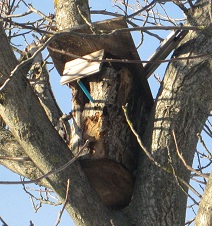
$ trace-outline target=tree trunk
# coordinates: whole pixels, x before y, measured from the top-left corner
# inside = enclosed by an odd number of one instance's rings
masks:
[[[198,226],[208,226],[212,225],[212,215],[211,211],[212,205],[212,173],[211,173],[205,189],[204,194],[199,205],[198,213],[197,213],[195,221],[195,225]]]
[[[189,184],[190,173],[182,163],[176,152],[176,147],[181,152],[188,165],[192,165],[194,154],[198,140],[197,139],[197,133],[200,133],[206,120],[210,113],[212,106],[212,99],[211,86],[212,78],[211,63],[209,59],[203,59],[199,58],[194,60],[183,60],[170,63],[160,89],[152,115],[150,123],[144,138],[144,142],[148,150],[150,150],[156,161],[163,165],[169,173],[157,167],[153,163],[148,160],[146,156],[141,155],[139,159],[139,166],[133,198],[131,205],[131,213],[137,225],[183,225],[185,220],[187,196],[186,194],[188,189],[180,179]],[[207,53],[212,51],[211,44],[211,29],[207,26],[210,24],[208,12],[208,5],[203,5],[206,3],[202,1],[195,8],[194,13],[188,20],[188,25],[206,25],[205,29],[198,31],[190,31],[180,44],[174,53],[172,57],[183,57]],[[176,136],[177,142],[176,145],[173,138],[173,130]],[[139,210],[141,214],[137,214],[135,210]]]
[[[138,148],[138,144],[127,123],[121,107],[128,103],[128,113],[140,135],[142,135],[145,129],[152,102],[147,103],[146,94],[138,82],[137,75],[133,72],[132,67],[122,64],[103,64],[102,70],[98,73],[82,80],[95,102],[91,103],[75,81],[69,84],[72,90],[73,100],[73,108],[72,113],[74,122],[71,129],[70,147],[75,156],[86,140],[89,139],[90,143],[89,147],[90,151],[90,155],[85,156],[80,159],[81,164],[89,180],[96,190],[101,199],[108,207],[115,208],[120,208],[129,204],[132,194],[134,182],[134,174],[137,164]],[[70,3],[69,9],[63,7],[59,7],[60,4],[67,4],[68,1],[62,1],[56,5],[57,25],[58,29],[67,29],[74,26],[89,22],[91,18],[84,18],[81,14],[82,20],[77,17],[70,17],[70,14],[77,15],[73,10],[81,11],[76,4],[74,9]],[[112,56],[104,44],[106,58]],[[69,48],[61,47],[63,43],[59,43],[57,47],[61,50]],[[89,13],[84,13],[83,15],[89,16]],[[60,56],[62,62],[64,57]],[[66,22],[70,19],[74,21]],[[53,54],[52,58],[55,59]],[[67,18],[64,18],[66,14]],[[66,12],[68,9],[69,13]]]
[[[76,27],[87,22],[90,22],[90,12],[88,2],[88,0],[77,0],[73,1],[69,0],[54,0],[54,5],[56,13],[56,17],[57,29],[60,30],[64,30],[64,29]]]
[[[19,143],[22,145],[26,153],[42,173],[45,174],[64,165],[69,160],[73,157],[67,145],[57,132],[47,117],[24,74],[20,68],[13,76],[9,78],[9,82],[1,89],[0,96],[0,113],[2,117]],[[90,186],[87,179],[77,161],[61,173],[58,173],[47,178],[48,182],[61,199],[64,202],[66,195],[66,182],[69,177],[71,181],[70,191],[68,195],[68,202],[66,206],[67,210],[77,225],[85,224],[88,225],[100,225],[102,224],[109,225],[112,218],[109,214],[108,210],[102,204],[98,197]],[[2,27],[0,29],[0,35],[2,38],[0,44],[0,61],[2,65],[0,73],[6,80],[9,76],[11,70],[16,66],[17,62],[13,53],[10,49],[7,39]],[[93,218],[93,213],[99,213],[99,218]],[[6,55],[2,48],[7,49]],[[86,203],[89,199],[90,204]]]

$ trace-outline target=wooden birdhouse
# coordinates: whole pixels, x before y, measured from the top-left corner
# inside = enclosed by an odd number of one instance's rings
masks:
[[[102,200],[108,207],[115,208],[121,208],[129,204],[131,199],[134,182],[134,172],[136,171],[138,155],[141,150],[126,121],[122,106],[128,104],[127,111],[135,129],[139,134],[142,137],[146,127],[153,100],[143,66],[139,61],[140,59],[130,33],[125,28],[125,32],[117,32],[128,26],[123,16],[115,19],[98,22],[93,24],[94,35],[87,25],[74,29],[70,33],[54,39],[50,46],[49,51],[56,67],[61,76],[61,84],[66,84],[72,89],[73,95],[73,121],[70,148],[75,155],[85,140],[89,139],[90,143],[90,154],[81,157],[80,162],[91,183],[94,187]],[[127,60],[137,60],[137,64],[128,63]]]

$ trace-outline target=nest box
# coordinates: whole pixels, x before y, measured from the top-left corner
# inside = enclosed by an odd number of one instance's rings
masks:
[[[89,26],[85,25],[72,29],[70,34],[58,35],[51,43],[49,47],[49,51],[56,68],[61,76],[61,85],[77,82],[83,90],[88,99],[80,105],[81,113],[81,120],[83,123],[83,139],[88,139],[92,141],[90,148],[94,153],[86,159],[80,159],[82,167],[102,200],[108,206],[114,208],[120,208],[129,204],[134,186],[133,172],[136,168],[137,156],[136,148],[137,142],[130,130],[122,110],[122,105],[129,102],[129,110],[130,116],[133,121],[135,129],[141,133],[145,128],[147,117],[153,105],[153,99],[142,63],[131,64],[126,62],[126,60],[135,60],[139,63],[140,59],[130,33],[126,28],[128,27],[124,17],[120,17],[114,19],[93,23],[93,29],[97,33],[93,34]],[[103,93],[103,87],[108,91],[97,100],[93,95],[96,89],[96,94]],[[119,63],[107,63],[109,59],[117,60]],[[107,72],[114,72],[116,76],[109,77]],[[114,91],[114,96],[107,98]],[[84,86],[84,81],[89,89]],[[112,31],[120,30],[120,32],[112,32]],[[120,61],[125,58],[124,62]]]
[[[95,52],[100,50],[104,50],[104,55],[109,54],[110,58],[115,59],[124,59],[141,61],[131,35],[128,30],[113,33],[109,33],[113,31],[129,28],[124,17],[119,17],[117,18],[93,23],[94,30],[96,31],[96,34],[93,34],[90,28],[87,24],[71,29],[70,34],[66,34],[59,36],[52,41],[49,46],[49,52],[53,60],[55,66],[60,75],[63,76],[66,63],[71,61],[76,59],[87,55],[91,55]],[[141,92],[142,92],[146,99],[148,104],[152,107],[153,100],[149,85],[148,84],[145,71],[143,67],[142,63],[136,63],[132,64],[128,64],[128,66],[133,73],[139,83]],[[101,36],[101,33],[104,33],[108,35]],[[65,78],[60,81],[64,84]]]

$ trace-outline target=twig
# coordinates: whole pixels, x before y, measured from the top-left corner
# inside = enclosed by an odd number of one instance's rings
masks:
[[[186,16],[188,14],[188,10],[184,5],[183,3],[182,5],[182,2],[178,0],[173,0],[173,3],[177,5],[185,14]]]
[[[27,29],[38,32],[39,33],[48,34],[52,35],[50,34],[54,34],[53,33],[46,30],[43,30],[39,28],[37,28],[33,26],[27,25],[24,23],[20,23],[13,21],[9,18],[0,18],[0,22],[1,21],[7,22],[14,26],[25,29]]]
[[[39,54],[40,54],[41,51],[45,49],[54,38],[54,36],[51,37],[39,48],[37,50],[31,57],[23,61],[14,68],[11,73],[9,78],[7,79],[6,80],[2,86],[0,87],[0,91],[2,91],[2,90],[7,84],[15,74],[18,74],[19,70],[20,70],[25,66],[32,63],[34,58]]]
[[[68,179],[67,182],[66,195],[64,204],[60,212],[59,211],[59,215],[56,223],[55,226],[58,226],[61,220],[63,212],[64,212],[66,205],[68,201],[68,197],[70,184],[70,179]]]
[[[106,30],[102,30],[102,33],[100,35],[88,34],[84,34],[82,33],[78,35],[87,36],[99,36],[104,37],[112,35],[116,35],[117,33],[126,32],[138,31],[155,30],[204,30],[202,29],[207,28],[203,25],[199,26],[149,26],[141,27],[127,28],[123,28],[111,30],[110,31]],[[74,35],[74,33],[72,31],[70,34]]]
[[[168,172],[170,171],[166,169],[168,168],[164,168],[164,166],[163,166],[155,160],[151,153],[149,152],[143,144],[140,138],[140,137],[133,127],[133,125],[131,121],[129,119],[127,112],[127,104],[126,106],[122,106],[122,108],[124,112],[126,120],[131,130],[135,136],[138,142],[138,143],[149,159],[153,162],[154,162],[155,165],[163,169],[167,172]]]
[[[188,189],[190,189],[195,195],[201,199],[202,197],[194,188],[182,179],[178,176],[178,178],[184,185],[188,187]],[[198,201],[197,203],[196,200],[192,198],[190,197],[192,196],[189,196],[197,206],[198,205]]]
[[[122,14],[110,12],[106,10],[90,10],[90,13],[93,14],[100,14],[112,16],[117,17],[124,16]]]
[[[138,60],[120,59],[112,59],[108,58],[100,60],[96,59],[88,59],[88,58],[73,54],[66,51],[57,49],[49,46],[48,48],[53,51],[56,52],[72,57],[76,59],[77,58],[85,60],[89,62],[101,62],[116,63],[133,64],[137,64],[150,63],[154,64],[155,63],[162,63],[173,62],[183,60],[193,60],[197,59],[202,58],[202,59],[212,57],[212,53],[202,54],[194,56],[183,57],[167,59],[168,60],[157,60],[153,61],[145,60]]]
[[[161,41],[165,40],[159,36],[158,35],[153,33],[149,31],[145,31],[145,33],[149,34],[149,35],[154,37]],[[133,21],[127,20],[128,23],[134,27],[139,27],[139,26],[132,22]]]
[[[151,2],[151,3],[139,10],[134,13],[127,16],[127,19],[132,18],[137,15],[144,11],[149,10],[158,2],[154,0]]]
[[[20,161],[30,161],[30,158],[28,157],[16,157],[4,156],[0,156],[0,160],[5,160]]]
[[[208,149],[203,139],[202,138],[201,134],[198,133],[197,136],[199,140],[203,146],[206,152],[208,153],[210,161],[212,158],[212,157],[211,153]]]
[[[171,156],[171,154],[168,147],[167,147],[169,159],[173,174],[177,183],[177,184],[185,195],[189,197],[195,204],[197,204],[196,200],[187,192],[186,193],[185,189],[181,186],[180,181],[182,182],[182,179],[178,177],[176,172],[174,166]],[[194,190],[193,186],[192,189]],[[196,189],[195,192],[197,193]],[[186,187],[188,187],[187,185]]]
[[[1,226],[8,226],[8,224],[5,224],[7,223],[3,220],[1,216],[0,217],[0,221],[4,224]]]
[[[208,178],[206,179],[210,178],[208,176],[203,174],[200,172],[194,169],[186,163],[186,162],[182,155],[179,151],[179,150],[175,134],[174,130],[172,130],[172,134],[176,148],[177,153],[179,157],[183,163],[186,168],[190,171],[195,173],[200,176],[204,178]]]
[[[20,14],[10,14],[8,15],[4,14],[2,15],[6,18],[17,18],[26,16],[32,13],[32,11],[27,11],[29,12],[25,12]]]
[[[212,163],[211,159],[209,157],[209,163],[204,166],[198,167],[199,168],[195,170],[200,171],[201,171],[209,167]],[[198,156],[202,154],[198,152],[197,153]],[[207,157],[206,159],[208,159]],[[202,156],[202,158],[203,158],[203,157]],[[197,176],[197,175],[196,174],[196,176]]]
[[[49,17],[44,14],[40,11],[36,9],[31,5],[33,4],[27,4],[29,5],[26,4],[27,7],[33,12],[39,15],[44,19],[50,22],[54,21]]]
[[[93,34],[94,33],[95,35],[95,32],[96,34],[95,29],[92,23],[87,19],[85,15],[83,15],[83,14],[80,8],[82,8],[78,5],[77,4],[77,8],[80,15],[85,22],[89,27]]]
[[[198,180],[194,178],[194,174],[191,178],[191,180],[192,180],[200,184],[206,185],[206,183],[202,181]]]
[[[36,191],[39,192],[40,196],[41,197],[37,197],[35,196],[30,192],[27,190],[30,188],[26,188],[24,184],[23,183],[23,188],[25,192],[29,195],[31,201],[34,209],[36,213],[42,206],[42,204],[46,204],[56,206],[61,205],[61,203],[58,198],[57,200],[54,196],[54,199],[57,201],[51,201],[49,198],[49,196],[48,189],[45,193],[46,197],[44,198],[42,194],[43,192],[41,189]],[[36,204],[35,201],[40,202]],[[50,197],[52,197],[51,195]]]
[[[59,168],[51,171],[45,174],[40,177],[30,181],[0,181],[0,184],[8,185],[21,184],[29,184],[36,183],[45,178],[49,177],[50,175],[58,173],[64,170],[69,166],[75,161],[76,161],[85,148],[88,146],[89,142],[89,140],[86,140],[85,144],[82,147],[78,153],[67,163]]]
[[[197,152],[198,161],[199,165],[198,163],[198,167],[197,171],[201,171],[199,172],[203,173],[202,170],[203,169],[200,158],[200,154]],[[205,178],[203,178],[203,179],[206,185],[207,182]],[[211,163],[211,162],[212,161],[208,162]]]
[[[189,225],[195,221],[196,217],[194,217],[194,218],[186,222],[185,225]]]
[[[156,79],[159,84],[163,83],[162,82],[162,80],[161,80],[159,75],[157,75],[154,73],[153,75],[155,79]]]
[[[211,139],[212,137],[212,132],[209,126],[205,123],[204,128],[203,126],[203,130]]]
[[[149,159],[157,166],[166,172],[170,174],[173,174],[172,168],[169,168],[160,164],[160,163],[156,161],[149,151],[146,149],[141,140],[141,139],[138,134],[133,127],[132,123],[129,119],[126,108],[128,106],[126,105],[127,106],[122,106],[125,116],[127,122],[132,132],[135,136],[138,142],[138,143]],[[196,195],[200,198],[202,197],[194,188],[177,175],[175,175],[179,181],[183,183],[186,186]],[[195,201],[193,198],[192,200],[195,202]]]

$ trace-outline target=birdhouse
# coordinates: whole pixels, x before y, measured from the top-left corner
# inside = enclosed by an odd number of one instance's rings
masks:
[[[153,99],[151,93],[144,70],[143,65],[139,63],[140,59],[130,33],[126,28],[128,27],[124,17],[121,17],[113,19],[99,22],[93,24],[94,35],[88,25],[71,30],[70,34],[61,35],[54,39],[49,47],[49,51],[56,67],[61,76],[61,85],[67,84],[73,90],[73,123],[70,146],[73,154],[76,154],[80,143],[88,139],[90,141],[89,148],[91,154],[81,157],[80,162],[82,167],[87,175],[89,180],[96,190],[102,200],[108,207],[115,208],[121,208],[129,204],[134,186],[134,175],[137,165],[138,154],[142,151],[139,146],[135,137],[131,131],[123,113],[122,106],[127,104],[127,111],[130,119],[135,129],[141,137],[145,130],[153,103]],[[134,61],[133,65],[130,61]]]
[[[58,35],[50,44],[48,49],[51,56],[53,60],[55,66],[60,75],[63,76],[64,69],[66,63],[70,61],[103,49],[106,55],[105,58],[116,60],[126,59],[121,63],[122,65],[127,64],[127,60],[133,60],[138,62],[136,63],[128,63],[128,67],[132,71],[138,82],[140,87],[140,91],[142,92],[150,106],[152,106],[153,102],[152,96],[147,80],[144,68],[142,63],[139,63],[140,59],[136,48],[130,32],[126,30],[127,26],[126,19],[123,17],[119,17],[117,18],[93,23],[93,27],[96,33],[93,35],[91,28],[87,24],[83,25],[71,30],[69,34],[61,34],[61,36]],[[121,29],[125,29],[124,31]]]

